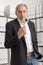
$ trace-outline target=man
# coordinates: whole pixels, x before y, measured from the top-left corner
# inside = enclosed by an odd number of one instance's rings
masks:
[[[37,38],[35,29],[34,24],[33,22],[29,21],[26,20],[26,19],[28,12],[27,6],[24,4],[20,4],[18,5],[17,5],[16,9],[16,13],[15,11],[17,18],[16,19],[12,21],[7,23],[6,25],[6,29],[5,40],[5,47],[7,48],[11,48],[11,65],[37,65],[37,61],[39,61],[36,59],[41,59],[42,56],[38,51]]]

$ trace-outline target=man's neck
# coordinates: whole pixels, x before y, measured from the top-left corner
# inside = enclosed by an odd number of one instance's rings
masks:
[[[26,21],[26,19],[22,20],[18,18],[17,18],[21,23],[25,23]]]

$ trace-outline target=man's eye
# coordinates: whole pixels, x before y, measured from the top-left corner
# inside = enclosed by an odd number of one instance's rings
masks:
[[[26,12],[24,11],[23,11],[24,13]]]
[[[18,13],[21,13],[21,11],[18,11]]]

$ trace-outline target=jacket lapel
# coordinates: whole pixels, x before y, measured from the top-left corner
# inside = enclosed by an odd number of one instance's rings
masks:
[[[14,26],[16,33],[17,33],[20,27],[21,27],[17,19],[16,18],[14,22]]]

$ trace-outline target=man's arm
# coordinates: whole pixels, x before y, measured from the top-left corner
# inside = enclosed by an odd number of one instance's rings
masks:
[[[12,48],[12,47],[17,45],[19,42],[19,40],[17,35],[14,31],[14,36],[13,33],[13,29],[11,24],[7,23],[6,25],[6,29],[5,38],[5,43],[4,43],[6,48]]]
[[[35,43],[34,46],[37,51],[38,51],[38,44],[37,37],[37,33],[35,28],[35,24],[33,23],[34,34],[35,36],[35,41],[34,39]]]

